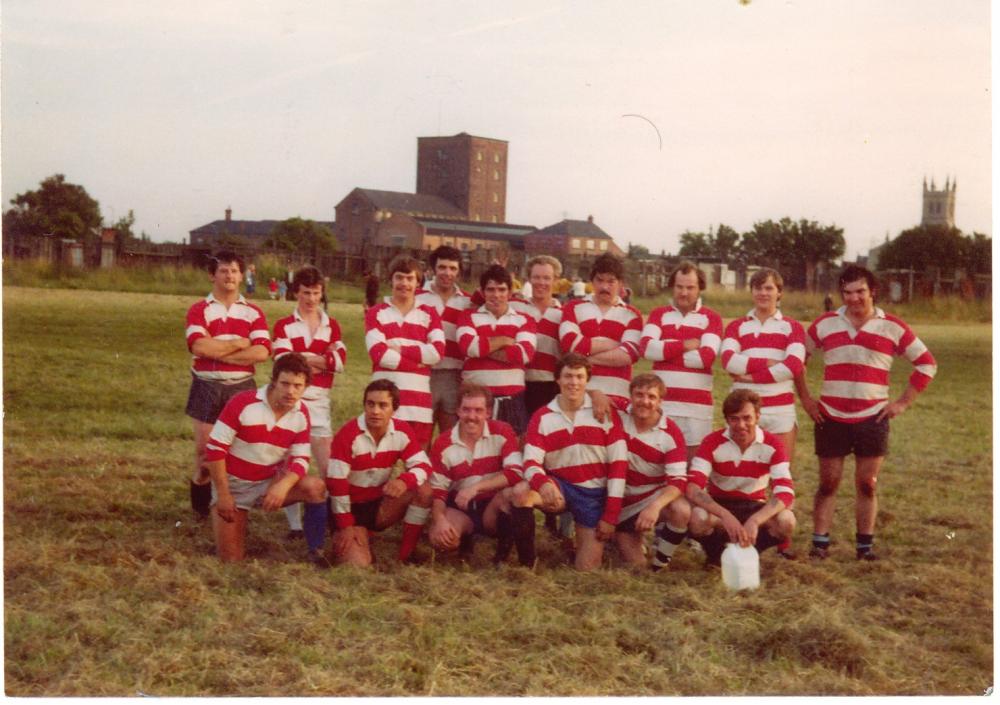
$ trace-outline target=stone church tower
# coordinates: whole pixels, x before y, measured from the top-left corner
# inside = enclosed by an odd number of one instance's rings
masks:
[[[923,208],[921,226],[945,225],[951,228],[955,227],[955,202],[957,186],[957,179],[951,182],[946,176],[946,183],[943,190],[937,190],[933,178],[929,189],[925,177],[923,184]]]

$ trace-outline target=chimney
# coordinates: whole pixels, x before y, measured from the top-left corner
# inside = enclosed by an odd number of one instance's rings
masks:
[[[593,215],[588,215],[587,220],[588,223],[593,224],[594,220]]]
[[[225,210],[225,218],[226,222],[231,222],[231,219],[232,211],[231,207],[227,207]]]

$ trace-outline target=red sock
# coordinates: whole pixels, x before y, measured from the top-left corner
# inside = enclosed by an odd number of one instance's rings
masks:
[[[412,553],[421,535],[423,528],[422,524],[403,523],[402,537],[398,556],[400,561],[404,561],[408,559]]]
[[[789,550],[791,546],[791,542],[790,538],[781,542],[778,546],[778,552],[785,552]]]

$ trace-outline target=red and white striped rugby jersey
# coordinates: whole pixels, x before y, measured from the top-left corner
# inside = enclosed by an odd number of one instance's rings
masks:
[[[583,488],[605,488],[608,494],[602,519],[612,524],[617,524],[625,488],[625,479],[628,468],[628,450],[626,438],[617,414],[612,413],[609,420],[601,423],[594,418],[591,400],[587,394],[583,407],[577,410],[572,422],[559,407],[559,396],[533,414],[526,433],[523,457],[524,463],[524,476],[534,490],[538,490],[544,482],[551,481],[550,475]]]
[[[671,418],[681,417],[711,420],[713,413],[712,382],[712,365],[721,345],[722,321],[716,312],[702,305],[700,298],[694,309],[685,315],[671,305],[658,308],[651,312],[643,329],[639,348],[642,356],[653,362],[653,370],[667,387],[662,406],[664,413]],[[683,350],[684,339],[699,338],[700,347],[690,351]]]
[[[751,310],[745,317],[733,321],[727,326],[721,348],[721,363],[727,372],[740,375],[749,374],[754,382],[734,382],[732,389],[750,388],[761,396],[762,408],[772,412],[794,414],[794,379],[803,369],[805,358],[805,331],[799,322],[784,316],[779,309],[774,315],[762,323]],[[781,361],[776,365],[768,367],[769,360]]]
[[[502,473],[511,487],[523,478],[521,454],[514,431],[510,425],[504,422],[490,419],[486,424],[482,436],[471,449],[460,439],[459,424],[454,425],[451,430],[438,436],[431,449],[431,464],[433,472],[430,481],[436,498],[447,502],[448,495],[456,493],[481,481]],[[476,499],[482,500],[492,498],[496,490],[477,494]]]
[[[622,510],[619,521],[627,519],[642,511],[664,489],[669,486],[677,487],[683,495],[687,484],[687,454],[685,441],[682,432],[674,422],[662,414],[657,424],[639,434],[631,414],[626,411],[618,411],[626,438],[628,451],[628,464]]]
[[[365,318],[366,333],[365,342],[372,364],[372,379],[390,379],[400,390],[400,406],[394,413],[395,419],[425,423],[432,423],[431,396],[429,378],[431,367],[438,363],[445,351],[445,340],[439,317],[433,307],[417,304],[404,315],[392,303],[384,302],[368,309]],[[389,348],[390,344],[398,346],[399,350]]]
[[[562,318],[562,307],[558,299],[553,298],[551,304],[542,312],[529,300],[520,297],[511,300],[510,304],[516,311],[532,317],[536,326],[536,348],[535,353],[525,370],[525,380],[529,382],[550,382],[555,381],[554,373],[557,360],[561,353],[559,346],[559,328]]]
[[[206,449],[206,462],[225,460],[227,474],[246,480],[255,481],[270,479],[288,461],[287,469],[303,478],[306,474],[311,454],[309,438],[310,424],[306,406],[300,402],[278,420],[266,399],[267,385],[255,390],[248,390],[234,396],[224,407],[212,429]]]
[[[468,309],[462,313],[457,335],[460,349],[465,358],[463,366],[462,380],[487,387],[495,397],[513,396],[524,391],[525,369],[535,354],[536,343],[535,326],[533,318],[517,311],[510,305],[502,316],[496,318],[484,305],[476,309]],[[489,338],[498,336],[510,337],[517,343],[503,349],[506,359],[502,362],[489,357]]]
[[[715,499],[766,501],[769,486],[774,497],[780,499],[786,507],[791,505],[794,498],[794,486],[786,453],[780,439],[757,426],[755,441],[744,453],[730,436],[728,428],[717,430],[705,437],[691,462],[688,481],[703,489],[707,486],[709,495]]]
[[[270,353],[271,347],[266,320],[262,310],[248,301],[241,295],[228,309],[210,293],[206,298],[189,307],[186,319],[186,339],[189,352],[198,338],[207,337],[225,340],[244,338],[254,345],[259,344],[265,346]],[[254,364],[241,365],[231,364],[224,361],[193,356],[191,371],[199,378],[212,381],[238,382],[254,377]]]
[[[445,351],[440,361],[432,369],[461,369],[464,358],[459,349],[457,341],[457,329],[461,312],[472,306],[470,295],[457,287],[455,293],[445,302],[441,296],[430,288],[417,291],[416,296],[416,302],[421,305],[427,305],[433,307],[440,317],[441,323],[445,338]]]
[[[328,370],[324,372],[313,371],[310,385],[302,396],[306,399],[317,399],[327,394],[333,383],[334,374],[343,372],[346,361],[346,347],[342,341],[340,327],[335,319],[320,311],[320,323],[314,336],[310,336],[309,324],[301,318],[297,307],[292,315],[279,320],[275,325],[273,337],[273,356],[275,360],[293,352],[300,353],[305,357],[324,357]]]
[[[431,470],[427,455],[414,436],[412,430],[405,421],[391,419],[385,435],[376,443],[368,429],[363,415],[349,421],[337,431],[332,441],[326,483],[332,502],[333,515],[339,529],[354,525],[354,518],[350,511],[352,503],[371,502],[382,497],[384,485],[389,481],[393,467],[399,461],[404,461],[406,470],[399,477],[411,491],[426,481]]]
[[[919,391],[925,389],[937,372],[936,361],[926,346],[902,320],[876,307],[874,316],[857,330],[846,317],[846,306],[818,317],[807,330],[806,347],[808,355],[820,349],[824,359],[824,378],[819,403],[824,414],[834,420],[846,423],[857,423],[877,415],[888,403],[890,371],[894,357],[904,356],[915,366],[908,382]]]
[[[628,354],[631,361],[628,365],[617,367],[593,364],[587,388],[603,391],[619,409],[625,408],[629,401],[628,387],[632,377],[632,366],[639,358],[639,344],[643,328],[642,315],[637,309],[619,300],[603,314],[591,294],[582,299],[571,301],[564,309],[559,331],[560,347],[563,352],[574,352],[587,356],[591,355],[594,340],[611,340],[617,342]]]

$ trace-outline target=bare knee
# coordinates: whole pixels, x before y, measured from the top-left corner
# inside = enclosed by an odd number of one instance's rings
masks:
[[[305,494],[305,502],[310,503],[322,503],[326,498],[326,488],[323,481],[315,477],[307,476],[298,483],[301,489]]]
[[[676,528],[682,528],[688,526],[692,513],[691,505],[683,498],[677,498],[667,506],[665,515],[666,521]]]
[[[775,518],[774,528],[777,537],[783,539],[790,538],[793,534],[797,524],[796,518],[793,512],[788,509],[784,509]]]
[[[856,489],[859,495],[868,498],[873,498],[876,496],[877,488],[877,478],[873,477],[869,477],[867,478],[860,478],[856,479]]]
[[[689,532],[694,536],[704,536],[710,533],[712,529],[710,518],[707,512],[699,506],[691,510],[688,528]]]

